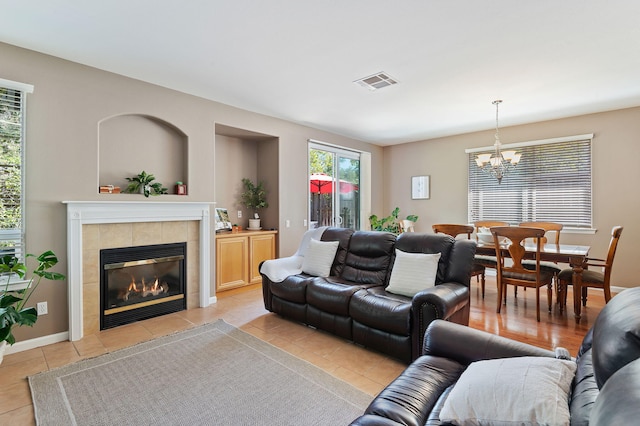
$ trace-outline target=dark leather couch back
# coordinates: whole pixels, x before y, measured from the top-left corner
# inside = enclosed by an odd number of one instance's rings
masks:
[[[344,279],[355,283],[366,284],[385,285],[387,282],[387,276],[396,240],[396,236],[391,233],[375,231],[355,231],[351,236],[349,247],[345,260],[344,267],[340,276]]]
[[[332,266],[330,274],[332,276],[340,276],[344,267],[345,260],[351,237],[354,232],[354,230],[347,228],[342,228],[330,227],[324,231],[321,237],[321,241],[339,241],[339,245]]]
[[[601,389],[610,376],[621,368],[640,357],[640,287],[636,287],[624,291],[612,298],[599,314],[593,326],[592,356],[594,372],[598,387]]]

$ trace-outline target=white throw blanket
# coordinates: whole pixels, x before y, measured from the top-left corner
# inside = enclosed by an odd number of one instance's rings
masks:
[[[306,231],[300,244],[298,249],[293,256],[264,261],[261,267],[260,272],[267,276],[272,282],[280,282],[289,276],[298,274],[302,272],[302,267],[304,256],[309,245],[309,241],[312,239],[320,240],[322,235],[327,228],[328,227],[320,227]]]

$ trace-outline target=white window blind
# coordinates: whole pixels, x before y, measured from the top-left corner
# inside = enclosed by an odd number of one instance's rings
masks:
[[[482,171],[475,162],[476,154],[493,152],[489,147],[486,151],[468,150],[469,189],[468,194],[469,222],[484,220],[499,220],[515,224],[525,221],[545,221],[558,222],[569,228],[592,228],[592,220],[591,139],[568,140],[563,137],[561,142],[550,143],[543,141],[536,143],[513,144],[522,155],[520,162],[499,184],[495,178]]]
[[[0,82],[0,255],[13,255],[23,258],[24,248],[23,205],[23,156],[25,91],[21,90],[13,85],[8,85],[4,80]]]

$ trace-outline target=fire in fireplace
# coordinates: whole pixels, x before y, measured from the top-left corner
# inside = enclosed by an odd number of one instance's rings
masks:
[[[178,243],[108,249],[100,250],[101,280],[101,330],[137,321],[186,309],[186,242]]]

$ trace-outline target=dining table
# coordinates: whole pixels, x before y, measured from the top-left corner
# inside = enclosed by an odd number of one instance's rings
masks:
[[[572,281],[573,289],[574,314],[576,323],[579,323],[581,318],[581,289],[583,266],[590,250],[590,246],[563,244],[552,244],[548,243],[541,246],[540,261],[544,261],[569,264],[573,271]],[[478,241],[475,254],[485,256],[497,256],[495,244]],[[537,248],[537,245],[533,242],[529,242],[524,245],[526,253],[524,258],[534,259]],[[504,257],[510,257],[508,247],[508,243],[500,244],[501,254]]]

